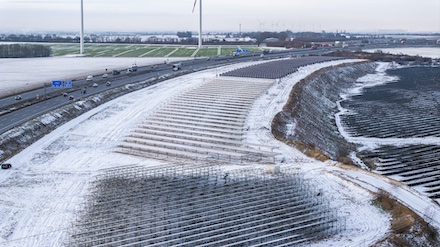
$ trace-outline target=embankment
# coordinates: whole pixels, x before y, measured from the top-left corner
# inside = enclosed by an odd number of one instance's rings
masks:
[[[163,75],[159,77],[155,77],[145,81],[135,82],[100,93],[80,100],[73,103],[52,111],[48,111],[47,113],[26,122],[0,135],[0,162],[9,158],[16,154],[41,138],[63,124],[96,107],[118,97],[137,90],[147,87],[165,80],[189,73],[186,70],[178,73]]]
[[[339,134],[335,120],[335,115],[338,111],[336,103],[340,99],[340,94],[352,87],[358,78],[369,73],[373,73],[375,68],[375,63],[366,61],[356,63],[344,64],[337,66],[327,67],[313,73],[296,84],[291,91],[289,99],[283,110],[276,115],[272,123],[272,131],[275,137],[281,141],[295,146],[304,152],[319,159],[325,159],[330,158],[342,161],[347,161],[346,158],[350,152],[355,151],[355,146],[347,141]]]

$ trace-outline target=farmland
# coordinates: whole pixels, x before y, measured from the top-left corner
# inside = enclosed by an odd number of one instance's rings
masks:
[[[245,50],[249,52],[262,52],[263,48],[256,46],[237,46],[233,45],[229,46],[206,46],[199,49],[197,46],[171,45],[161,45],[139,44],[85,44],[85,56],[90,57],[207,57],[228,55],[237,50]],[[49,44],[52,50],[52,56],[62,56],[75,54],[79,53],[79,44]]]

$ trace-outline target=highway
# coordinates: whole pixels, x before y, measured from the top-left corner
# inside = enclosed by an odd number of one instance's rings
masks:
[[[162,75],[176,73],[173,69],[171,64],[162,63],[149,66],[139,67],[137,71],[127,74],[124,70],[118,75],[113,75],[109,72],[108,78],[102,78],[102,75],[95,75],[93,81],[79,80],[73,82],[73,87],[69,89],[63,88],[52,88],[50,84],[44,87],[20,94],[21,100],[15,100],[14,96],[10,96],[0,99],[0,134],[1,134],[32,119],[51,111],[71,103],[76,100],[96,94],[110,89],[115,88],[131,83],[148,80],[148,79]],[[263,56],[260,54],[245,54],[238,56],[225,56],[206,58],[199,58],[191,60],[186,60],[181,62],[181,71],[188,71],[199,70],[227,64],[267,59],[315,54],[323,54],[329,50],[320,50],[300,49],[302,50],[286,51],[267,54]],[[105,85],[108,81],[112,82],[110,86]],[[95,83],[99,85],[96,87],[91,86]],[[67,96],[62,96],[65,92]],[[70,100],[70,95],[74,98]]]

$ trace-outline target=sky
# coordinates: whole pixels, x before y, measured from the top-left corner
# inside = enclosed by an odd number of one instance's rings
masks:
[[[324,0],[306,1],[284,0],[259,1],[251,0],[203,0],[203,32],[214,32],[283,31],[287,30],[298,31],[333,32],[337,31],[358,32],[395,31],[406,32],[440,32],[440,0],[385,0]],[[85,32],[112,31],[125,31],[130,32],[191,31],[196,32],[198,28],[198,8],[192,13],[194,0],[84,0]],[[71,32],[79,32],[80,26],[80,0],[0,0],[0,32],[64,31]]]

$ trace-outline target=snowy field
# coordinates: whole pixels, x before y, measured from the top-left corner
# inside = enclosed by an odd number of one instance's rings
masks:
[[[98,107],[65,124],[7,161],[13,164],[13,168],[0,172],[0,210],[2,214],[0,225],[0,246],[61,246],[66,240],[81,204],[88,193],[89,181],[103,169],[135,165],[148,166],[156,166],[164,163],[159,161],[121,154],[113,151],[131,129],[135,128],[141,120],[174,95],[199,85],[219,74],[251,63],[245,63],[200,72],[169,80],[153,86],[121,97]],[[274,84],[267,93],[257,99],[247,120],[250,127],[245,141],[278,147],[284,161],[281,165],[297,168],[331,199],[331,206],[338,209],[338,215],[347,222],[346,230],[332,238],[312,246],[369,246],[384,237],[389,229],[389,215],[371,204],[372,196],[371,191],[384,189],[420,214],[432,217],[428,221],[439,228],[440,214],[434,214],[440,209],[432,201],[413,190],[384,177],[352,167],[346,167],[333,163],[323,163],[307,157],[300,152],[274,139],[270,131],[270,124],[274,116],[284,105],[294,84],[314,71],[324,67],[340,64],[349,60],[343,60],[308,66]],[[237,168],[255,167],[250,163]],[[224,166],[224,169],[238,169]],[[92,73],[82,69],[82,73]],[[67,66],[59,63],[59,67]],[[96,71],[103,67],[97,66]],[[137,64],[142,65],[138,59]]]
[[[44,83],[50,83],[54,80],[64,80],[85,79],[87,75],[105,74],[107,68],[109,74],[113,69],[122,70],[126,69],[133,64],[140,66],[144,66],[154,64],[163,63],[167,61],[171,62],[179,60],[183,60],[186,58],[98,58],[70,56],[63,57],[33,58],[16,58],[12,59],[4,58],[0,59],[0,97],[13,93],[17,93],[21,91],[35,88],[42,87]]]
[[[440,48],[438,47],[417,48],[405,47],[407,48],[404,47],[400,48],[381,48],[378,50],[380,50],[385,53],[395,54],[397,55],[404,54],[414,56],[419,55],[417,56],[427,57],[435,59],[440,59]],[[367,52],[374,52],[378,49],[372,51],[372,49],[370,50],[364,50]]]

